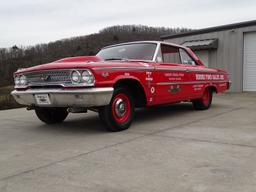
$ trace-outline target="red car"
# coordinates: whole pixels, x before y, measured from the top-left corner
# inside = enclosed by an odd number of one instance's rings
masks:
[[[105,123],[109,131],[119,131],[127,129],[131,125],[135,112],[135,108],[186,101],[192,102],[195,109],[200,110],[208,109],[211,105],[213,93],[221,93],[230,88],[227,71],[205,67],[201,60],[188,48],[177,45],[164,42],[150,41],[142,41],[119,44],[105,47],[95,56],[86,56],[66,58],[50,63],[19,70],[14,74],[15,88],[12,94],[17,102],[28,107],[28,109],[34,109],[36,114],[40,120],[48,124],[57,123],[64,121],[69,112],[78,113],[90,110],[97,111],[101,120]]]

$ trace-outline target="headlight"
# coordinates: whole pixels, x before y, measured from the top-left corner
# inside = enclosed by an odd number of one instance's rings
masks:
[[[93,74],[89,71],[83,71],[82,74],[82,81],[87,84],[89,85],[93,84],[95,80]]]
[[[84,86],[90,86],[94,85],[95,79],[93,73],[88,70],[73,70],[71,73],[71,77],[70,77],[73,84],[78,84]]]
[[[14,80],[15,84],[15,85],[19,85],[20,83],[20,76],[16,76]]]
[[[81,74],[77,71],[72,71],[71,75],[71,79],[73,83],[79,83],[81,79]]]
[[[20,77],[20,84],[22,85],[26,85],[27,84],[27,80],[26,76],[22,75]]]
[[[27,79],[25,75],[19,75],[15,77],[14,80],[16,86],[26,86],[27,84]]]

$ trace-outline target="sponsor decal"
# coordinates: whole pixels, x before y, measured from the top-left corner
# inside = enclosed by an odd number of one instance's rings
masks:
[[[202,89],[204,85],[200,84],[195,84],[197,85],[193,85],[193,89],[194,91],[198,91],[202,90]]]
[[[164,76],[169,78],[167,79],[170,81],[178,81],[182,80],[183,76],[184,78],[184,73],[180,72],[167,72],[169,73],[165,73]]]
[[[40,80],[45,81],[50,81],[51,80],[51,76],[49,75],[41,75]]]
[[[102,75],[104,78],[108,77],[109,75],[109,73],[107,72],[103,72]]]
[[[153,77],[151,77],[152,73],[153,72],[147,71],[146,72],[146,76],[145,80],[147,81],[147,85],[149,89],[151,84],[150,82],[153,81]]]
[[[155,88],[153,87],[151,87],[151,93],[153,94],[155,92]]]
[[[151,77],[146,77],[146,80],[149,81],[153,81],[153,78]]]
[[[196,74],[196,80],[224,80],[224,75],[220,74]]]
[[[146,75],[147,77],[151,77],[152,73],[153,72],[147,71],[146,70]]]
[[[219,87],[226,87],[227,85],[227,83],[223,83],[219,84]]]
[[[176,93],[181,91],[181,89],[180,85],[171,85],[168,90],[169,93]]]

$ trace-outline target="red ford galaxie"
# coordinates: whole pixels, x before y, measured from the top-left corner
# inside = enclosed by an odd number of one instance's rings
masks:
[[[70,112],[77,113],[87,112],[89,110],[98,111],[100,119],[104,122],[108,130],[113,131],[120,131],[128,128],[131,124],[135,114],[135,108],[164,104],[175,103],[185,101],[192,102],[195,109],[200,110],[208,109],[211,105],[213,93],[221,93],[229,89],[230,83],[228,79],[228,75],[224,70],[205,67],[202,62],[189,48],[163,42],[151,41],[145,41],[141,42],[133,42],[114,45],[106,47],[100,50],[96,56],[86,56],[66,58],[50,63],[24,69],[20,69],[14,74],[15,88],[12,94],[16,101],[29,109],[33,109],[40,120],[48,124],[63,122]]]

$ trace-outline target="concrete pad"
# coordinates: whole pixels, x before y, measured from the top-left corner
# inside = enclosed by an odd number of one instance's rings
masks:
[[[228,102],[232,102],[234,106],[232,110],[226,113],[220,113],[219,115],[193,122],[187,125],[182,126],[175,128],[171,128],[166,131],[159,133],[159,135],[171,137],[192,139],[204,141],[219,142],[233,144],[243,145],[256,146],[256,101],[256,97],[251,97],[249,100],[246,96],[243,102],[237,102],[238,98],[237,99],[233,98],[233,101],[228,98]],[[215,109],[210,109],[204,112],[208,114],[215,112]],[[218,103],[226,103],[226,100],[219,99]]]
[[[134,134],[120,133],[113,134],[105,131],[105,129],[99,121],[97,116],[92,112],[86,116],[85,115],[81,118],[82,115],[71,115],[64,123],[57,125],[46,125],[42,123],[37,119],[32,111],[27,112],[22,109],[16,110],[8,110],[6,114],[13,113],[15,117],[14,121],[9,120],[9,115],[5,117],[2,110],[1,113],[1,122],[3,122],[0,129],[0,180],[20,172],[25,172],[32,169],[50,164],[53,162],[58,161],[89,152],[131,139],[139,135]]]
[[[117,133],[107,133],[95,113],[91,112],[87,114],[71,114],[64,123],[57,125],[45,125],[38,120],[32,111],[27,111],[20,109],[0,111],[0,191],[17,192],[42,191],[46,192],[71,191],[157,191],[191,191],[199,192],[218,191],[222,192],[237,191],[255,191],[256,185],[256,128],[255,113],[256,93],[233,94],[215,95],[212,108],[205,111],[193,111],[191,104],[186,103],[138,110],[136,118],[132,126],[129,130]]]
[[[198,142],[149,136],[126,143],[75,158],[46,167],[5,181],[8,191],[17,191],[22,188],[25,192],[34,191],[80,191],[84,188],[84,191],[138,191],[142,192],[155,191],[181,191],[179,192],[188,191],[220,191],[224,192],[243,191],[254,191],[256,186],[256,165],[254,164],[256,156],[255,149],[244,147],[234,147],[229,145],[225,145],[212,143],[203,143]]]

